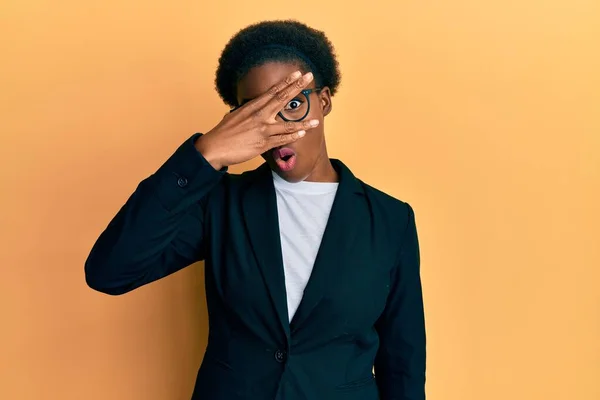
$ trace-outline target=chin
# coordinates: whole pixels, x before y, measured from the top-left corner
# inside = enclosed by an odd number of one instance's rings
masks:
[[[275,167],[276,168],[272,168],[277,174],[285,180],[291,183],[297,183],[305,180],[308,176],[308,174],[303,174],[298,170],[294,169],[290,171],[281,171],[279,168]]]

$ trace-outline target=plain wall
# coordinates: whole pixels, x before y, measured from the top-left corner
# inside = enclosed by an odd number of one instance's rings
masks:
[[[206,316],[201,264],[123,296],[111,297],[94,292],[84,284],[83,264],[92,244],[141,179],[150,174],[193,132],[209,130],[227,110],[212,88],[218,54],[230,36],[249,23],[272,18],[297,18],[326,32],[337,48],[344,80],[325,125],[332,157],[341,158],[361,179],[414,205],[420,234],[428,332],[428,398],[432,400],[599,400],[600,388],[600,3],[596,0],[534,0],[376,1],[354,3],[346,1],[166,1],[138,0],[80,1],[2,0],[0,12],[0,161],[0,237],[0,398],[8,400],[188,400],[206,343]],[[234,172],[257,166],[257,160],[235,168]]]

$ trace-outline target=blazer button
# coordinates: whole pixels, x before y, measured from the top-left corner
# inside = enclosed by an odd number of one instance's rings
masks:
[[[184,177],[179,177],[177,181],[178,186],[182,188],[188,185],[188,180]]]
[[[284,362],[286,358],[286,354],[285,352],[281,350],[277,350],[275,353],[275,358],[277,362],[282,363]]]

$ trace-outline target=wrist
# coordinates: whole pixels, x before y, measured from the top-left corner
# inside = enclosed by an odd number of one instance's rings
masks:
[[[195,145],[196,148],[208,163],[216,170],[221,170],[224,166],[210,142],[210,140],[207,140],[207,135],[202,135],[196,140]]]

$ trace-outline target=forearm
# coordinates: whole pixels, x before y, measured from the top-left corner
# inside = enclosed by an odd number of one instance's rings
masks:
[[[137,188],[99,237],[92,249],[85,264],[86,281],[91,288],[110,294],[121,294],[158,279],[178,270],[202,258],[202,228],[204,211],[202,205],[203,200],[219,182],[224,172],[214,170],[195,148],[192,137],[178,149],[172,157],[151,176],[141,182]]]

